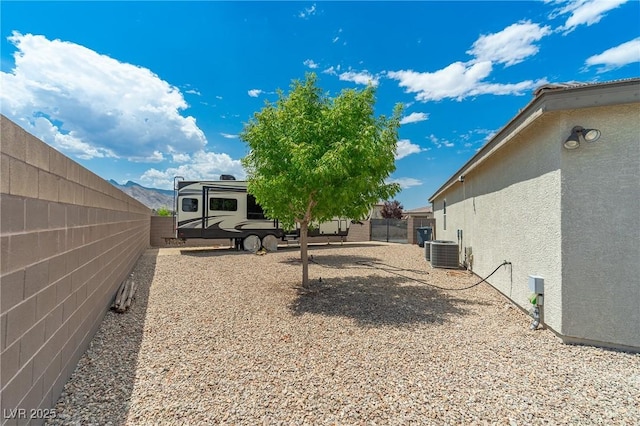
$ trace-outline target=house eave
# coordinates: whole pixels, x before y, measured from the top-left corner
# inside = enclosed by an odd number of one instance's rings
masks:
[[[545,114],[556,111],[640,102],[640,78],[604,83],[598,83],[579,85],[570,85],[566,87],[549,89],[539,89],[535,98],[513,118],[488,142],[445,182],[428,200],[431,203],[454,185],[460,181],[460,177],[465,175],[492,156],[500,149],[513,140],[513,138]]]

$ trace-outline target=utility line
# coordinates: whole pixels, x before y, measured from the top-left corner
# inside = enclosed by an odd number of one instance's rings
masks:
[[[407,271],[416,272],[410,270],[399,268],[379,262],[356,261],[355,264],[367,267],[372,269],[376,269],[400,276],[409,280],[425,284],[438,289],[446,291],[461,291],[470,289],[479,285],[484,282],[494,274],[501,267],[507,265],[511,265],[511,262],[505,261],[499,265],[487,276],[476,283],[462,288],[448,288],[435,285],[423,280],[418,279],[407,276],[396,271]],[[311,262],[320,266],[328,268],[336,268],[330,266],[321,264],[311,258]],[[386,266],[386,268],[375,265],[377,264]]]

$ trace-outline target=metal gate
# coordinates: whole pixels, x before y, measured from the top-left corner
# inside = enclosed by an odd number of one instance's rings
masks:
[[[407,223],[407,219],[371,219],[371,241],[380,241],[400,243],[408,243]]]

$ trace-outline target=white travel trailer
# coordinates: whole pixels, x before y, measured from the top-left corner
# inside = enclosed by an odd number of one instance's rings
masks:
[[[275,250],[278,240],[299,239],[299,229],[291,230],[282,229],[277,219],[267,218],[252,194],[247,193],[247,181],[236,181],[232,176],[222,175],[220,181],[179,181],[177,197],[177,237],[181,239],[201,238],[208,239],[229,238],[235,242],[236,247],[242,246],[245,250],[256,251],[262,247]],[[309,236],[347,236],[350,221],[346,219],[335,219],[314,226],[309,231]]]

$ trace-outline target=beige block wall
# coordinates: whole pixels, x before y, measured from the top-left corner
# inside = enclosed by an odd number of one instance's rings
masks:
[[[370,221],[366,220],[361,223],[362,224],[352,223],[350,224],[348,233],[347,237],[347,241],[354,242],[371,241],[371,230]]]
[[[153,247],[164,247],[166,244],[164,238],[169,237],[175,236],[174,225],[174,217],[151,216],[150,229],[150,245]]]
[[[149,245],[150,210],[140,203],[31,135],[5,117],[0,115],[0,355],[0,410],[47,408],[52,407],[98,327],[118,287],[132,269],[139,256]]]
[[[435,239],[435,219],[430,216],[412,216],[407,217],[407,228],[408,244],[418,244],[417,228],[422,227],[432,227],[432,239]]]

